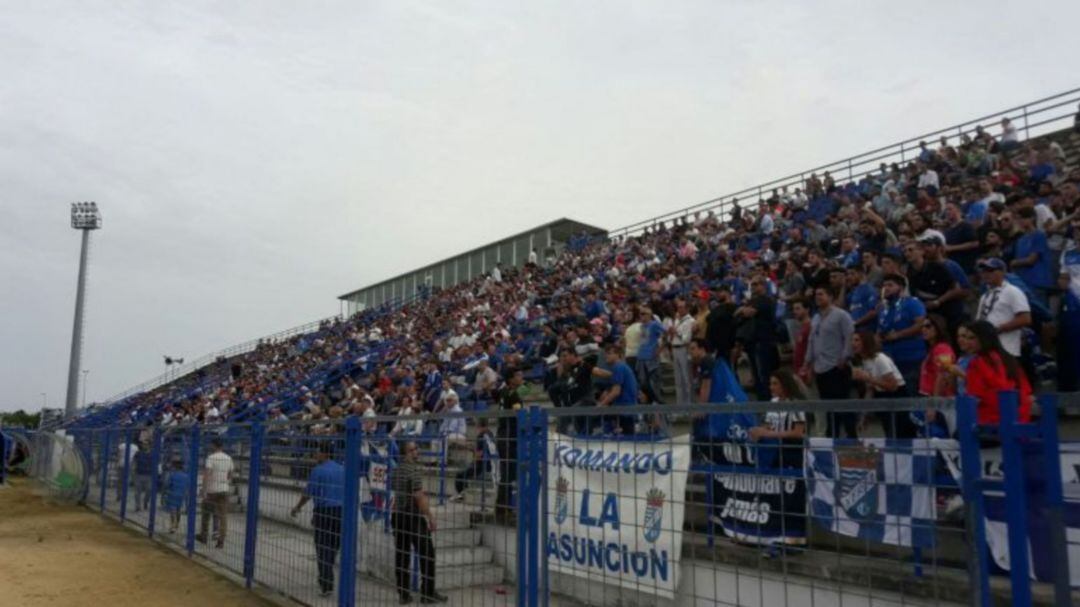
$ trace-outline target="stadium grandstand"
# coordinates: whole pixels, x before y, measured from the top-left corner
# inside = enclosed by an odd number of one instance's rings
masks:
[[[962,481],[944,469],[928,514],[894,513],[894,492],[881,500],[882,514],[908,521],[899,531],[854,516],[839,522],[840,496],[826,508],[810,486],[824,440],[840,439],[841,415],[852,415],[847,438],[925,440],[964,440],[962,422],[933,408],[959,395],[986,398],[982,385],[970,383],[984,349],[971,345],[989,320],[1001,334],[999,362],[1017,360],[1021,375],[994,368],[987,372],[997,387],[1016,391],[1023,422],[1034,397],[1060,395],[1064,419],[1077,414],[1072,394],[1080,377],[1080,88],[749,188],[610,231],[564,218],[341,296],[348,312],[211,354],[46,428],[74,435],[89,455],[87,502],[126,516],[130,449],[138,443],[154,451],[155,465],[193,473],[209,438],[224,442],[209,457],[234,459],[242,472],[220,515],[221,564],[259,582],[259,568],[277,575],[261,581],[304,603],[320,604],[336,586],[324,569],[325,548],[315,516],[319,587],[302,589],[294,570],[310,563],[283,558],[289,531],[259,532],[264,518],[286,527],[313,492],[304,475],[353,440],[385,443],[356,468],[345,448],[345,468],[371,478],[381,464],[405,476],[414,443],[439,523],[430,574],[456,604],[507,604],[482,592],[502,584],[516,588],[518,604],[738,604],[784,604],[774,593],[827,580],[829,592],[937,604],[964,602],[972,591],[964,523],[956,523]],[[803,487],[805,503],[790,520],[803,531],[760,529],[766,519],[745,516],[753,498],[730,498],[742,527],[733,528],[716,492],[748,493],[715,480],[740,463],[761,474],[764,450],[743,461],[739,450],[709,449],[708,440],[729,440],[717,431],[723,402],[747,401],[744,410],[754,415],[806,391],[818,400],[901,402],[903,424],[892,409],[857,419],[850,409],[808,419],[790,408],[742,424],[740,441],[772,438],[800,455],[794,467],[778,456],[776,479]],[[651,486],[629,499],[589,503],[589,490],[563,472],[618,468],[618,458],[586,460],[577,442],[667,446],[669,460],[689,433],[684,485]],[[405,603],[410,582],[430,602],[447,598],[426,587],[425,549],[418,546],[417,582],[390,567],[390,540],[367,534],[346,562],[385,586],[340,577],[358,590],[339,604],[399,594]],[[582,525],[619,527],[619,512],[642,524],[647,543],[594,543],[601,535],[548,535],[548,514],[561,525],[573,491],[583,495],[569,516]],[[849,318],[837,356],[859,361],[837,390],[820,336],[838,316]],[[486,468],[484,463],[528,458],[541,471],[540,453],[562,466],[557,474]],[[550,423],[529,431],[552,441],[534,453],[519,447],[529,415],[542,410]],[[1036,555],[1035,602],[1071,595],[1050,583]],[[246,542],[225,543],[226,510],[240,514]],[[497,509],[487,518],[488,485],[478,497],[465,487],[489,471]],[[208,507],[203,505],[203,534],[195,534],[195,507],[190,510],[187,550],[206,540]],[[364,493],[364,523],[395,504]],[[864,470],[872,450],[839,455],[838,466]],[[625,468],[652,466],[661,475],[661,457],[630,455]],[[538,565],[525,552],[539,549],[560,564]],[[455,450],[471,451],[478,441],[478,460],[455,457]],[[668,568],[670,555],[683,568],[679,583]],[[570,571],[596,565],[601,572],[581,578]],[[1000,598],[1010,591],[996,583],[985,591]],[[493,434],[501,444],[485,450],[482,441]],[[630,413],[609,414],[611,404],[628,406]],[[732,380],[718,398],[718,381]],[[989,413],[979,399],[979,422]]]

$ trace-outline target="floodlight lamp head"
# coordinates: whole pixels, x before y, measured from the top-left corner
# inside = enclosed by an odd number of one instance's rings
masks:
[[[101,214],[95,202],[77,202],[71,204],[71,224],[73,229],[90,230],[101,229],[102,219]]]

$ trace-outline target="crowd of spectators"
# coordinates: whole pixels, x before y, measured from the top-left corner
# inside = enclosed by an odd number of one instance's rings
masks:
[[[308,420],[313,433],[334,431],[334,421],[348,415],[399,415],[401,421],[381,429],[405,437],[438,431],[468,445],[462,423],[425,424],[411,415],[497,406],[508,376],[517,372],[558,406],[701,401],[701,385],[711,372],[692,357],[695,345],[732,369],[756,400],[809,391],[824,399],[950,396],[966,390],[980,398],[980,419],[995,418],[993,388],[1020,388],[1029,404],[1031,389],[1076,390],[1080,368],[1080,171],[1069,169],[1060,144],[1022,141],[1006,119],[997,138],[980,128],[956,142],[922,143],[913,162],[887,165],[846,184],[827,172],[807,178],[801,187],[775,189],[755,202],[727,200],[721,216],[709,210],[654,224],[636,236],[605,239],[581,237],[559,255],[540,262],[534,253],[523,268],[496,268],[485,276],[450,288],[423,293],[403,305],[362,312],[350,318],[325,321],[316,332],[275,341],[85,418],[164,426],[251,420]],[[623,434],[664,431],[665,417],[659,415],[560,419],[560,431]],[[930,411],[908,420],[881,420],[888,434],[949,433],[951,421]],[[868,421],[855,413],[815,421],[816,433],[855,436]],[[676,395],[666,398],[661,387],[662,368],[671,365]],[[788,368],[797,387],[775,373]]]

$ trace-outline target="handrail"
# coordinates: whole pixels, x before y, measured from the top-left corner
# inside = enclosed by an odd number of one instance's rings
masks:
[[[1031,139],[1052,129],[1038,129],[1072,117],[1076,112],[1068,111],[1033,124],[1032,117],[1080,102],[1080,87],[1070,90],[923,134],[852,156],[815,167],[691,205],[675,211],[668,212],[609,231],[610,237],[624,237],[638,232],[661,221],[681,217],[689,213],[710,210],[723,210],[731,205],[730,201],[750,195],[760,196],[773,189],[797,184],[801,187],[807,175],[827,171],[847,174],[847,179],[852,180],[861,177],[870,171],[855,172],[855,168],[861,168],[870,163],[884,162],[888,160],[906,162],[918,152],[917,142],[925,140],[933,145],[942,135],[952,142],[974,131],[976,126],[983,126],[986,131],[992,134],[996,131],[998,118],[1009,117],[1019,131],[1023,131],[1023,139]],[[1032,134],[1033,129],[1040,130],[1037,134]],[[1024,124],[1016,124],[1021,118]],[[988,120],[994,122],[984,125]]]
[[[346,318],[341,315],[335,315],[296,326],[270,335],[254,339],[204,355],[193,361],[169,370],[158,376],[114,395],[100,403],[95,403],[99,406],[107,406],[130,396],[157,388],[209,365],[223,357],[227,359],[254,350],[259,343],[287,338],[312,332],[318,329],[323,323]],[[422,298],[418,295],[407,299],[395,298],[376,308],[398,309]]]

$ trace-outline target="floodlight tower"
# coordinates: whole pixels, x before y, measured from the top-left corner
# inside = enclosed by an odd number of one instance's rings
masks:
[[[65,409],[65,417],[72,417],[76,414],[81,361],[83,314],[85,295],[86,271],[90,231],[102,228],[102,220],[101,215],[95,202],[72,203],[71,214],[71,228],[82,231],[82,236],[76,300]]]

